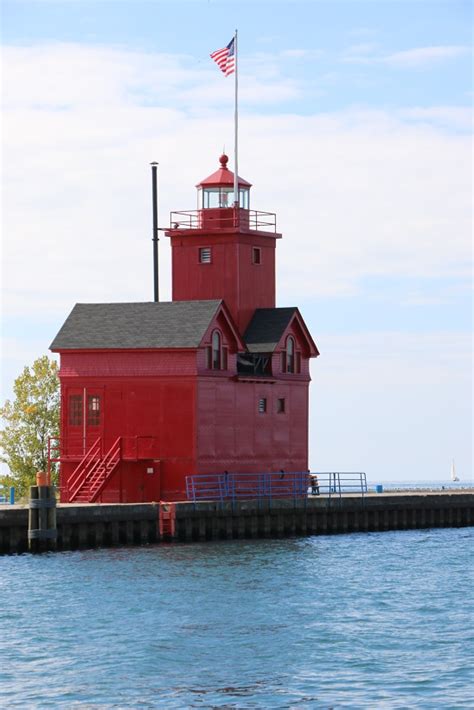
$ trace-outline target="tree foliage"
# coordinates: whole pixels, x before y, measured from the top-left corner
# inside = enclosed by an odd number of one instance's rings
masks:
[[[48,437],[57,437],[59,433],[59,384],[57,363],[44,356],[34,361],[31,367],[26,366],[20,376],[15,380],[13,389],[15,397],[13,401],[7,400],[0,410],[0,414],[6,425],[0,433],[1,461],[8,465],[10,474],[0,479],[3,484],[15,486],[19,496],[26,495],[29,486],[34,484],[36,471],[46,471],[48,463]],[[53,483],[56,473],[56,469],[53,469]]]

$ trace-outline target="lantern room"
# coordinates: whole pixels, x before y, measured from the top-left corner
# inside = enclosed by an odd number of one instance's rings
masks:
[[[197,185],[198,193],[198,209],[228,208],[234,206],[234,174],[228,169],[227,164],[229,159],[227,155],[223,154],[219,158],[220,168]],[[240,177],[238,178],[239,208],[249,210],[249,193],[251,184]]]

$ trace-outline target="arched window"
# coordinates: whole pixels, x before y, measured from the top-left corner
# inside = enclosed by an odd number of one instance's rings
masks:
[[[221,335],[217,330],[213,332],[212,339],[212,369],[219,370],[221,369]]]
[[[287,340],[286,347],[286,371],[289,373],[295,373],[295,346],[293,337],[289,336]]]

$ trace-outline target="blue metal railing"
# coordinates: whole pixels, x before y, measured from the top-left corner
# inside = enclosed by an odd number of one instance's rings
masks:
[[[316,495],[323,496],[330,500],[335,497],[340,498],[344,495],[350,494],[363,496],[368,492],[366,474],[362,472],[326,472],[318,473],[296,472],[266,472],[264,473],[235,473],[199,474],[186,477],[186,493],[188,500],[195,502],[204,501],[233,502],[237,500],[263,500],[270,501],[274,499],[306,499],[308,495]]]
[[[15,488],[12,486],[9,487],[5,486],[0,486],[0,504],[5,503],[14,504],[15,500]]]
[[[365,472],[320,472],[308,474],[309,478],[310,492],[313,495],[323,495],[329,498],[334,497],[341,497],[348,494],[359,494],[363,497],[368,491],[366,476]]]
[[[200,474],[186,477],[186,492],[188,500],[195,502],[200,501],[217,501],[222,502],[240,500],[270,500],[274,498],[287,498],[291,499],[306,498],[308,490],[308,473],[302,472],[280,473],[240,473]]]

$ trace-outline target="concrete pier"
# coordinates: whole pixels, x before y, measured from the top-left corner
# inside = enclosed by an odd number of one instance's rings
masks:
[[[213,502],[188,503],[98,504],[57,505],[57,550],[71,550],[107,546],[140,545],[165,541],[180,541],[184,542],[225,539],[282,537],[286,536],[346,533],[445,527],[461,527],[474,525],[474,490],[460,491],[382,493],[363,496],[347,495],[341,498],[310,497],[306,500],[243,501],[222,504]],[[25,552],[28,548],[28,506],[11,505],[0,508],[0,553],[12,553]]]

